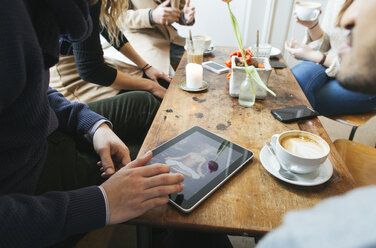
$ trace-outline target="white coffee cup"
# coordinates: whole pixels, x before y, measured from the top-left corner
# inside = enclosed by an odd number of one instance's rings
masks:
[[[204,50],[209,50],[211,45],[212,40],[210,39],[212,38],[206,35],[196,35],[192,38],[204,39]]]
[[[324,163],[328,156],[330,151],[330,147],[326,141],[320,137],[314,134],[308,132],[297,130],[293,130],[291,131],[287,131],[280,134],[273,135],[271,139],[271,143],[273,148],[281,163],[284,168],[295,173],[301,174],[305,174],[310,173],[318,169],[320,165]]]
[[[296,4],[296,8],[295,9],[297,17],[302,21],[313,21],[317,19],[320,13],[320,10],[321,4],[316,2],[301,2]]]

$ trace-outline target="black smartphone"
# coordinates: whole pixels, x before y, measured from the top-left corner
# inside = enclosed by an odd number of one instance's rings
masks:
[[[271,114],[278,120],[282,122],[287,123],[293,122],[298,120],[314,118],[314,117],[318,116],[318,112],[315,111],[305,105],[295,105],[297,106],[288,107],[277,109],[273,109],[271,110]]]
[[[275,61],[270,61],[270,64],[272,68],[279,69],[286,68],[286,66],[283,62]]]

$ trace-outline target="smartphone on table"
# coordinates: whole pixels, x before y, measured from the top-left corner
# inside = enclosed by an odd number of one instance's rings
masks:
[[[220,64],[213,61],[207,61],[202,63],[203,68],[207,69],[218,74],[220,74],[225,73],[229,71],[229,68],[225,66]]]
[[[319,115],[317,114],[319,113],[305,105],[295,105],[297,106],[288,107],[277,109],[273,109],[271,110],[271,114],[278,120],[285,123],[288,123],[300,120],[313,118]]]

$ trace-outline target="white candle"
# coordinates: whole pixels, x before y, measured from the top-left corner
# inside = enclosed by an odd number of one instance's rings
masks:
[[[186,86],[189,88],[194,88],[194,89],[202,87],[203,75],[203,69],[202,65],[193,63],[188,63],[186,67]]]

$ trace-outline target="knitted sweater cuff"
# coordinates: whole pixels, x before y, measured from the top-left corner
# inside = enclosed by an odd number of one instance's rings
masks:
[[[73,234],[85,232],[105,226],[106,218],[106,209],[105,200],[101,191],[97,186],[92,186],[68,192],[70,201],[69,204],[67,216],[67,224],[66,228],[67,232]]]

